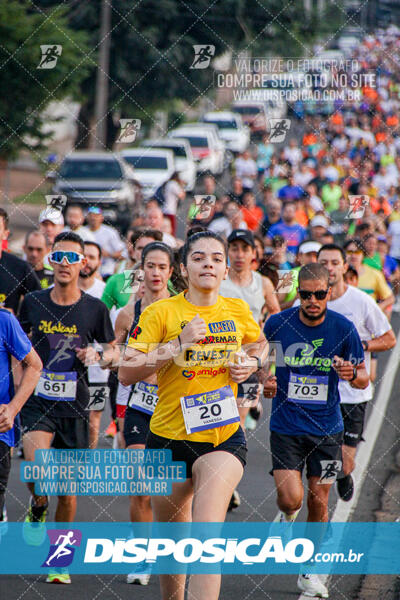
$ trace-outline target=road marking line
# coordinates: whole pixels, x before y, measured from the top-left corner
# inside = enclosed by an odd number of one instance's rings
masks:
[[[332,522],[347,522],[349,518],[355,510],[367,472],[367,468],[370,461],[375,444],[381,429],[391,395],[400,360],[400,344],[399,340],[400,328],[396,335],[397,341],[396,345],[393,349],[389,360],[382,378],[377,397],[368,420],[367,426],[364,433],[366,442],[359,446],[356,455],[356,465],[353,475],[355,482],[355,487],[352,499],[348,503],[338,499],[336,506],[331,519]],[[330,575],[319,575],[320,580],[327,586],[329,582]],[[310,598],[302,593],[297,600],[306,600]]]

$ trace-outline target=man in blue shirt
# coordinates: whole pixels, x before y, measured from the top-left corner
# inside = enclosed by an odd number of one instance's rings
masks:
[[[283,208],[282,215],[282,221],[271,226],[268,231],[266,240],[274,238],[274,236],[279,235],[283,236],[287,243],[288,257],[289,262],[294,263],[299,245],[303,242],[306,236],[306,229],[296,222],[296,206],[294,202],[286,202]]]
[[[31,343],[16,319],[9,310],[0,309],[0,521],[7,520],[4,505],[4,500],[11,464],[11,455],[10,448],[15,446],[14,420],[33,391],[39,379],[42,366],[40,358],[32,347]],[[12,356],[23,365],[24,369],[18,389],[15,394],[11,365]]]
[[[354,388],[363,389],[367,387],[369,379],[365,366],[363,348],[358,334],[353,324],[340,314],[327,309],[327,303],[332,293],[328,283],[329,273],[321,264],[313,263],[302,267],[298,276],[300,307],[291,308],[269,318],[264,327],[265,336],[276,352],[276,364],[277,392],[272,405],[270,424],[271,435],[270,440],[274,477],[277,490],[277,502],[281,511],[280,520],[293,523],[301,507],[304,493],[302,481],[302,472],[305,465],[308,482],[308,522],[328,522],[328,501],[330,489],[341,469],[341,448],[343,433],[343,423],[340,408],[339,379],[349,381]],[[315,574],[301,574],[297,583],[301,591],[327,598],[329,592]]]

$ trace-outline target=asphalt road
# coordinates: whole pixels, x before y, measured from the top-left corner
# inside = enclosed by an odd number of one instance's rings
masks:
[[[55,597],[61,600],[104,600],[109,599],[130,600],[134,594],[135,600],[155,600],[160,598],[157,575],[152,577],[147,587],[127,585],[123,576],[72,576],[72,586],[52,586],[44,584],[44,576],[4,576],[0,576],[0,598],[10,600],[34,599],[51,600]],[[268,473],[271,467],[268,430],[269,401],[264,400],[264,414],[255,431],[248,434],[249,455],[247,467],[239,488],[242,501],[240,507],[228,514],[227,520],[240,522],[253,521],[267,522],[273,520],[277,512],[273,479]],[[373,452],[360,498],[352,517],[354,521],[374,521],[374,511],[379,508],[384,485],[393,464],[393,459],[398,443],[398,432],[400,425],[400,414],[398,410],[398,397],[399,373],[397,373],[384,424]],[[298,600],[295,575],[233,576],[222,577],[221,600],[240,598],[248,600]],[[128,499],[121,497],[79,497],[76,521],[91,522],[128,521]],[[22,521],[25,516],[29,495],[19,478],[20,459],[14,457],[7,500],[7,508],[10,521]],[[347,600],[359,598],[358,592],[361,582],[360,576],[334,576],[330,583],[330,600]],[[380,357],[378,381],[381,379],[389,357],[388,352]],[[337,499],[333,488],[330,500],[330,515],[334,511]],[[400,324],[400,316],[395,314],[393,320],[394,331],[398,331]],[[111,441],[102,436],[100,447],[110,447]],[[48,520],[53,520],[56,503],[53,499]],[[106,428],[110,416],[105,412],[102,422],[102,430]],[[305,520],[306,512],[304,507],[299,516],[298,521]],[[0,552],[17,550],[0,546]],[[378,594],[376,598],[381,598],[384,594]]]

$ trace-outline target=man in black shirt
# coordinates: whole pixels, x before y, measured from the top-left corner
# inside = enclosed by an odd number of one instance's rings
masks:
[[[30,232],[26,235],[25,242],[23,249],[25,253],[28,264],[31,266],[39,280],[41,288],[46,289],[52,285],[54,277],[53,270],[43,264],[48,251],[45,236],[40,230],[35,230]]]
[[[2,208],[0,208],[0,307],[10,309],[16,315],[22,297],[29,292],[41,289],[39,281],[28,264],[23,260],[1,249],[1,242],[8,238],[9,232],[8,225],[9,221],[7,212]]]
[[[81,291],[78,286],[79,272],[86,262],[83,253],[84,247],[82,239],[72,232],[62,232],[55,239],[49,261],[54,271],[54,287],[29,294],[23,301],[20,313],[20,319],[23,329],[32,335],[32,343],[45,366],[35,391],[24,407],[22,414],[24,452],[27,460],[34,460],[34,450],[53,447],[63,449],[84,448],[88,447],[88,425],[89,413],[87,409],[89,397],[87,366],[101,360],[101,366],[106,367],[113,361],[115,349],[115,338],[107,308],[100,300]],[[24,530],[27,543],[34,544],[41,543],[49,498],[34,494],[34,483],[27,483],[32,495]],[[59,522],[69,522],[73,520],[76,512],[76,496],[59,496],[55,520]],[[50,573],[47,582],[67,583],[63,574]],[[107,349],[99,355],[91,346],[95,341],[107,345]]]

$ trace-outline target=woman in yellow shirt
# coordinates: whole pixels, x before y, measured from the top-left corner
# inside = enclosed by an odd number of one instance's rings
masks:
[[[195,234],[188,239],[183,249],[181,272],[188,281],[188,290],[174,297],[156,302],[144,310],[128,344],[124,362],[119,371],[120,382],[128,386],[157,372],[159,399],[152,418],[146,448],[158,449],[169,448],[175,461],[182,460],[186,462],[187,472],[185,481],[173,484],[172,496],[154,496],[152,501],[155,520],[162,522],[180,521],[213,522],[224,521],[231,496],[242,477],[247,453],[245,436],[240,426],[236,401],[237,387],[259,368],[267,353],[267,343],[244,300],[219,297],[220,282],[228,275],[225,243],[219,236],[207,231]],[[192,575],[189,585],[189,597],[213,600],[219,597],[220,575]],[[185,575],[160,575],[162,599],[184,600]],[[274,395],[273,384],[268,394]],[[246,353],[240,350],[246,344]]]

